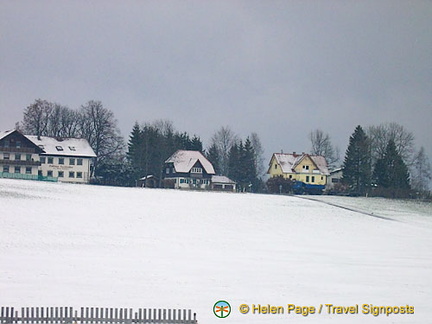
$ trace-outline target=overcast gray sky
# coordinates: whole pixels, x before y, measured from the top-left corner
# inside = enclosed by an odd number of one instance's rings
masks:
[[[432,1],[341,1],[270,1],[209,0],[205,1],[68,1],[52,0],[26,1],[0,0],[0,130],[13,128],[16,121],[21,121],[23,109],[39,98],[76,108],[90,100],[99,100],[116,114],[123,135],[127,139],[135,121],[150,122],[159,119],[171,119],[178,130],[200,135],[206,145],[216,129],[228,125],[243,138],[252,132],[259,133],[266,152],[266,160],[276,151],[308,151],[310,147],[307,134],[318,127],[329,133],[344,155],[349,138],[357,124],[364,126],[386,122],[398,122],[415,134],[417,146],[424,146],[431,159],[432,151]]]

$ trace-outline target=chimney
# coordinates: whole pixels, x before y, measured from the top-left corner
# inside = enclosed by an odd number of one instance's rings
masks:
[[[293,153],[294,157],[296,154],[295,150]]]

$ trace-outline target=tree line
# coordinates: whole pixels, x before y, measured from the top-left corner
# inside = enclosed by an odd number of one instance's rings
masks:
[[[342,189],[354,195],[370,195],[397,198],[421,197],[429,195],[428,183],[431,179],[430,165],[423,147],[416,153],[414,146],[414,136],[402,126],[395,123],[371,126],[365,131],[359,124],[349,139],[349,143],[342,166],[343,168]]]
[[[22,122],[16,126],[27,134],[60,138],[85,138],[89,143],[97,155],[92,172],[93,179],[99,183],[126,186],[133,186],[139,178],[150,175],[161,179],[165,160],[179,149],[201,151],[212,163],[217,174],[226,176],[237,182],[240,190],[245,191],[262,192],[270,189],[263,181],[266,170],[264,166],[263,148],[258,134],[252,133],[243,140],[228,126],[221,127],[212,136],[206,149],[198,135],[177,131],[171,121],[161,120],[141,124],[137,122],[133,125],[127,144],[121,135],[113,112],[103,106],[100,101],[91,100],[76,109],[41,99],[37,99],[24,110]],[[401,197],[425,195],[429,192],[429,182],[432,178],[430,164],[423,147],[415,151],[414,134],[395,122],[364,128],[358,126],[350,138],[344,159],[340,162],[340,151],[331,141],[330,135],[319,129],[311,131],[308,136],[311,144],[310,154],[325,156],[331,170],[341,166],[344,171],[343,182],[336,190],[355,195],[378,195],[394,197]],[[281,184],[269,184],[279,189]]]
[[[85,138],[89,143],[97,155],[92,173],[94,183],[124,186],[134,186],[139,178],[151,175],[155,176],[159,181],[159,186],[162,185],[164,162],[177,150],[193,150],[202,152],[214,165],[216,174],[228,176],[238,183],[238,188],[245,191],[255,191],[262,190],[263,158],[263,149],[258,135],[253,133],[243,141],[228,127],[222,127],[212,137],[210,145],[207,150],[203,148],[203,143],[198,135],[177,131],[170,120],[159,120],[142,124],[135,123],[130,134],[127,145],[121,135],[113,112],[103,106],[100,101],[91,100],[77,109],[72,109],[66,106],[40,99],[38,99],[24,110],[22,123],[18,123],[17,128],[27,134],[60,138]]]

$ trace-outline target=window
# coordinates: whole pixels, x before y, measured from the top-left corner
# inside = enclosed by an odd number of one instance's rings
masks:
[[[38,170],[38,176],[42,176],[43,175],[42,170]]]
[[[311,180],[312,183],[315,182],[315,176],[313,176],[312,175]]]
[[[69,149],[72,151],[76,151],[76,148],[73,146],[69,146]]]
[[[21,148],[21,142],[20,141],[16,141],[16,148]]]
[[[185,179],[181,178],[180,180],[180,184],[185,183]]]
[[[170,172],[170,168],[166,168],[166,174],[169,174]]]
[[[56,146],[57,151],[63,151],[63,147],[61,146]]]
[[[31,161],[31,154],[26,154],[26,161]]]
[[[303,165],[303,170],[309,170],[309,166],[307,165]]]
[[[58,173],[58,177],[61,178],[65,177],[64,176],[64,171],[59,171]]]
[[[5,140],[4,143],[4,147],[10,147],[10,142],[7,140]]]
[[[309,182],[309,176],[306,176],[306,182]]]
[[[53,175],[53,171],[47,171],[47,175],[48,177],[52,177]]]
[[[48,164],[53,164],[53,158],[52,157],[48,157]]]
[[[77,165],[83,165],[83,159],[77,159]]]
[[[70,158],[69,161],[69,165],[75,165],[75,159],[74,158]]]
[[[75,178],[75,172],[71,171],[69,173],[69,178]]]
[[[191,173],[202,173],[202,168],[198,167],[194,167],[191,169]]]
[[[47,163],[46,162],[46,158],[44,157],[40,157],[40,162],[43,164]]]
[[[76,176],[78,177],[76,178],[82,178],[82,172],[77,172]]]
[[[60,165],[64,165],[64,158],[59,158],[59,163]]]
[[[15,154],[15,160],[21,160],[21,154]]]
[[[26,174],[32,174],[32,168],[30,167],[26,167]]]
[[[3,158],[4,156],[4,160],[9,160],[10,158],[10,154],[8,153],[4,153]]]
[[[289,179],[292,179],[292,175],[289,175]]]
[[[9,173],[9,166],[5,165],[4,167],[3,165],[3,173]]]
[[[274,167],[274,169],[277,169],[277,164],[275,164]]]
[[[14,171],[14,173],[21,173],[21,167],[17,166],[15,166]]]
[[[322,175],[321,178],[322,181],[324,179]]]

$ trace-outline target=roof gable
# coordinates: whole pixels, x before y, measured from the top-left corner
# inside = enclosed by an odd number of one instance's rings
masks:
[[[329,175],[328,167],[326,162],[325,157],[316,155],[303,154],[287,153],[274,153],[271,161],[275,160],[280,166],[283,173],[296,173],[295,168],[305,159],[309,159],[321,173],[325,175]]]
[[[212,164],[206,159],[202,153],[198,151],[178,150],[169,158],[164,163],[173,163],[175,171],[178,173],[189,173],[194,166],[198,161],[202,166],[207,174],[215,174],[215,172]]]
[[[9,130],[7,131],[1,131],[0,134],[0,141],[7,140],[5,139],[9,137],[12,138],[19,138],[21,142],[22,140],[22,145],[27,146],[33,147],[34,148],[36,153],[42,153],[45,151],[44,150],[30,140],[27,136],[23,135],[20,131],[16,130]],[[26,145],[23,144],[25,143]]]

